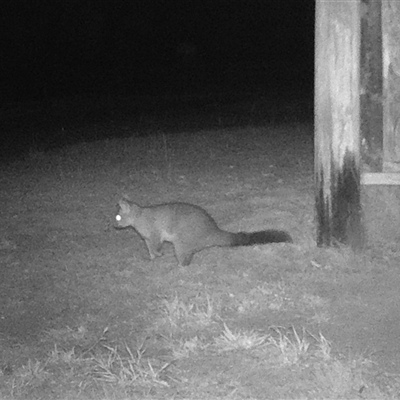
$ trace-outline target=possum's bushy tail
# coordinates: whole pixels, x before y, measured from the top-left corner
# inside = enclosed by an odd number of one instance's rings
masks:
[[[232,247],[245,246],[260,245],[272,243],[288,242],[292,244],[293,240],[289,233],[285,231],[279,230],[264,230],[266,231],[250,232],[240,232],[231,234],[231,241],[230,246]]]

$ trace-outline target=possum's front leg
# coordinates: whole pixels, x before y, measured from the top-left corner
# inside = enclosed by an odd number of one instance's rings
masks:
[[[163,244],[160,239],[161,238],[157,235],[151,235],[150,238],[146,238],[144,239],[148,249],[150,257],[151,260],[162,255],[161,251],[162,245]]]

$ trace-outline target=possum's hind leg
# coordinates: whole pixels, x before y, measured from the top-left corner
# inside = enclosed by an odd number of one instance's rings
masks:
[[[174,249],[177,260],[178,260],[179,266],[187,266],[191,263],[193,256],[195,252],[192,248],[185,246],[183,243],[177,244],[174,243]]]

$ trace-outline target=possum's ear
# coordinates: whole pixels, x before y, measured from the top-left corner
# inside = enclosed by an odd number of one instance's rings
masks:
[[[119,202],[118,203],[120,207],[122,205],[120,204],[131,205],[132,202],[129,196],[125,194],[124,194]]]
[[[118,203],[119,207],[121,208],[122,212],[129,212],[130,208],[130,203],[128,199],[122,198]]]

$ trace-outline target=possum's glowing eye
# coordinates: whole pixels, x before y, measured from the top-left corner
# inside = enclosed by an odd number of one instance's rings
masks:
[[[121,216],[120,215],[116,215],[116,220],[119,221],[121,220]]]

